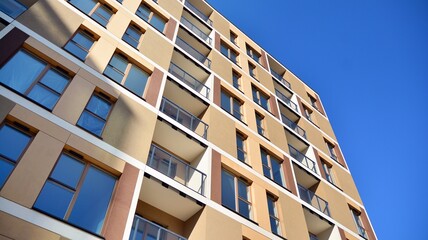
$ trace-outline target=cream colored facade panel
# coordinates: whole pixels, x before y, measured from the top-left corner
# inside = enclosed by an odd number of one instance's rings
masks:
[[[233,156],[236,156],[236,135],[235,124],[233,120],[227,117],[225,112],[221,112],[215,108],[211,107],[208,110],[210,118],[210,124],[209,129],[208,140],[225,151]]]
[[[105,68],[108,64],[115,51],[117,45],[116,44],[112,44],[108,39],[109,38],[102,37],[92,46],[91,50],[86,58],[85,63],[97,71],[101,73],[103,73],[103,72]]]
[[[242,225],[242,235],[247,238],[251,240],[268,240],[271,239],[263,235],[244,225]],[[240,238],[239,240],[241,240]]]
[[[164,9],[171,15],[175,18],[179,20],[181,17],[183,10],[183,6],[180,2],[180,1],[161,0],[160,0],[158,0],[158,3],[160,7]]]
[[[339,187],[348,195],[353,199],[358,202],[358,203],[363,204],[358,191],[356,187],[355,183],[351,175],[346,171],[339,167],[334,167],[334,172],[335,180],[339,182]]]
[[[130,18],[129,13],[121,10],[119,10],[112,16],[107,26],[107,30],[117,37],[117,38],[121,39],[130,22]]]
[[[212,71],[216,73],[219,76],[231,84],[232,84],[232,63],[222,55],[220,53],[213,50],[211,55],[212,57],[212,63],[211,67]]]
[[[280,193],[278,201],[280,208],[280,217],[282,229],[283,230],[285,229],[284,237],[290,240],[308,240],[308,230],[306,222],[301,204],[282,193]]]
[[[230,218],[222,213],[215,210],[208,206],[203,209],[206,211],[206,237],[201,239],[210,240],[229,239],[234,240],[238,240],[242,239],[242,228],[241,224]]]
[[[213,26],[216,31],[217,31],[222,35],[226,37],[229,37],[230,35],[230,26],[231,24],[222,16],[217,12],[215,10],[211,15],[210,19],[211,18],[213,22]]]
[[[0,96],[0,122],[2,122],[13,108],[14,108],[15,104],[15,103],[2,96]]]
[[[167,70],[169,67],[172,55],[173,49],[173,45],[164,38],[162,38],[158,33],[153,32],[156,31],[149,28],[144,34],[140,49],[140,52],[155,62],[163,68]]]

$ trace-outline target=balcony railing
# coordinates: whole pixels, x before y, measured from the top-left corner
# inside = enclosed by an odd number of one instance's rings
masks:
[[[176,44],[200,62],[209,68],[211,68],[211,60],[194,48],[182,39],[178,37],[177,36],[176,43]]]
[[[298,110],[297,105],[293,102],[287,97],[282,93],[279,90],[275,89],[276,96],[280,99],[289,107],[297,112],[298,112]]]
[[[201,38],[210,45],[211,45],[212,41],[212,39],[206,34],[201,30],[193,24],[187,19],[185,17],[181,17],[181,23],[188,28],[195,34]]]
[[[283,114],[281,114],[282,118],[282,122],[290,128],[299,135],[305,139],[307,139],[305,130],[304,130],[300,127],[294,122],[292,121]]]
[[[293,146],[289,145],[288,145],[289,147],[290,155],[295,159],[304,165],[308,168],[315,173],[317,173],[316,169],[316,165],[315,162],[296,149]]]
[[[187,239],[160,226],[143,218],[139,216],[135,215],[130,235],[129,240],[187,240]]]
[[[147,165],[151,167],[172,179],[180,183],[198,193],[204,196],[204,187],[206,176],[204,173],[191,166],[183,160],[179,159],[166,151],[153,144],[152,143],[147,164]]]
[[[206,22],[211,26],[212,26],[212,20],[210,20],[208,16],[207,16],[194,6],[188,1],[186,0],[184,3],[185,6],[187,7],[194,13]]]
[[[313,192],[300,185],[298,185],[299,192],[300,196],[301,199],[314,207],[319,210],[323,213],[329,216],[330,216],[329,205],[328,207],[328,202],[318,196]]]
[[[163,98],[161,103],[160,110],[160,111],[164,113],[175,120],[177,122],[196,133],[205,139],[207,139],[207,135],[208,125],[200,119],[197,117],[186,111],[174,103],[169,100],[165,98]]]
[[[271,72],[274,77],[280,82],[288,88],[291,89],[291,84],[286,80],[279,74],[273,70],[271,68]]]
[[[202,83],[189,74],[185,71],[173,63],[171,61],[171,64],[169,68],[169,72],[179,79],[187,85],[204,96],[208,98],[209,93],[210,89]]]

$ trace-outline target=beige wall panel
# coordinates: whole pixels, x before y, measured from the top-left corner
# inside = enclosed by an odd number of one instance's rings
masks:
[[[179,20],[183,11],[183,6],[180,2],[180,1],[161,0],[158,0],[158,4],[170,14],[175,18]]]
[[[206,235],[205,240],[216,240],[223,239],[238,240],[242,239],[242,228],[241,224],[212,208],[207,206],[203,209],[206,211],[206,222],[207,220],[206,229]],[[224,210],[227,211],[229,210]]]
[[[130,11],[130,12],[135,13],[139,6],[142,1],[130,1],[124,0],[126,1],[123,1],[122,5]]]
[[[300,96],[304,96],[307,95],[305,89],[305,84],[299,79],[295,76],[288,70],[287,70],[284,75],[284,79],[290,82],[292,90],[297,94]]]
[[[91,96],[95,88],[93,84],[84,79],[80,76],[76,75],[72,80],[53,110],[52,113],[58,116],[68,122],[74,125],[78,120],[80,116]]]
[[[336,165],[333,165],[334,176],[336,181],[338,181],[339,187],[348,195],[353,199],[362,204],[362,200],[361,199],[358,191],[352,177],[349,173],[345,171]]]
[[[229,113],[221,112],[213,107],[209,107],[207,113],[210,115],[208,140],[233,156],[236,156],[236,136],[235,125],[234,121],[226,116]]]
[[[266,115],[265,118],[268,133],[268,137],[273,144],[274,144],[281,149],[286,150],[288,149],[288,142],[285,135],[284,128],[279,122],[275,120],[273,116],[269,115]],[[280,156],[282,155],[277,155]]]
[[[264,228],[265,230],[270,231],[270,227],[269,216],[267,205],[266,190],[265,188],[257,184],[257,182],[253,182],[251,186],[252,206],[252,208],[253,220],[258,223],[260,227]]]
[[[299,122],[299,126],[305,130],[306,132],[307,140],[310,142],[319,149],[325,153],[329,152],[327,150],[326,144],[325,142],[322,134],[317,127],[316,127],[304,119],[301,119]]]
[[[28,10],[23,13],[17,20],[34,31],[38,33],[60,47],[64,46],[65,44],[83,21],[83,18],[72,12],[63,4],[59,1],[55,0],[41,0],[36,3]]]
[[[17,119],[24,122],[37,129],[59,140],[60,141],[64,142],[69,138],[70,133],[61,127],[47,120],[19,105],[16,105],[9,114]]]
[[[112,43],[106,38],[101,37],[93,46],[87,57],[85,61],[86,64],[94,69],[99,72],[102,73],[109,62],[115,51],[116,47],[116,45]]]
[[[91,157],[84,160],[93,161],[97,165],[106,169],[115,175],[119,175],[123,170],[125,166],[125,162],[121,159],[113,155],[85,140],[75,135],[71,135],[66,144],[71,147],[72,150],[82,154]]]
[[[227,38],[229,39],[230,35],[230,23],[217,12],[215,10],[211,15],[210,19],[212,19],[213,23],[213,27],[221,34]]]
[[[156,122],[156,114],[150,111],[146,108],[135,101],[124,95],[121,95],[115,104],[108,120],[102,136],[106,142],[132,156],[144,162],[146,162],[150,145],[152,140]]]
[[[123,34],[127,28],[129,24],[130,20],[129,14],[121,10],[119,10],[113,15],[109,22],[107,26],[107,30],[120,39],[122,38]]]
[[[263,86],[267,88],[270,91],[274,93],[275,93],[275,90],[272,77],[261,65],[257,64],[256,63],[257,71],[257,78]]]
[[[43,132],[39,132],[35,137],[27,150],[17,165],[4,186],[1,191],[1,196],[22,205],[28,208],[32,207],[37,197],[50,173],[64,146],[64,143],[57,140],[49,136]]]
[[[145,33],[141,44],[140,51],[142,53],[165,69],[167,70],[169,67],[173,50],[173,45],[166,40],[153,30],[149,28]]]
[[[284,194],[280,193],[278,201],[279,205],[281,225],[283,233],[283,236],[290,240],[303,240],[308,239],[308,231],[304,215],[302,206],[296,201]]]
[[[9,239],[20,240],[36,239],[51,240],[60,240],[62,237],[49,231],[17,218],[5,213],[0,212],[0,239],[9,240]]]
[[[185,222],[184,232],[184,236],[188,236],[188,240],[196,240],[205,239],[206,234],[207,224],[206,211],[203,210],[205,209],[201,209],[201,210],[190,218]]]
[[[269,238],[263,235],[244,225],[242,225],[242,234],[243,236],[252,240],[269,240]],[[269,230],[267,231],[270,231],[270,227]]]
[[[337,140],[332,127],[329,121],[321,114],[315,109],[313,109],[313,115],[315,115],[317,122],[318,125],[322,131],[332,138],[337,141]]]
[[[222,55],[218,52],[214,51],[212,51],[212,63],[211,67],[212,71],[231,84],[232,84],[232,63]]]
[[[12,109],[14,108],[15,104],[15,103],[6,98],[2,96],[0,96],[0,122],[4,122],[3,121]]]

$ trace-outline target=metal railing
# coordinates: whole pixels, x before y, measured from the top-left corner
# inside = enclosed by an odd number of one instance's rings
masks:
[[[158,171],[179,183],[180,183],[198,193],[204,196],[204,187],[206,176],[204,173],[191,166],[183,160],[179,159],[166,151],[153,144],[152,143],[150,150],[147,165]]]
[[[305,139],[307,139],[305,130],[298,126],[296,123],[292,121],[283,114],[281,114],[282,120],[282,122],[290,128],[299,135]]]
[[[187,240],[187,239],[171,231],[145,219],[139,216],[135,215],[130,235],[129,240],[167,240],[165,239],[172,240]]]
[[[210,89],[192,76],[182,69],[175,64],[171,62],[169,69],[169,72],[179,79],[187,85],[204,96],[208,98],[209,93]]]
[[[285,104],[297,112],[299,112],[297,107],[297,103],[296,105],[295,103],[291,101],[291,99],[287,97],[282,93],[279,90],[275,89],[275,93],[278,98],[282,100]]]
[[[283,78],[280,74],[271,69],[271,72],[274,77],[280,82],[286,86],[287,88],[291,89],[291,85],[290,82],[289,82]]]
[[[212,20],[193,5],[188,1],[186,0],[184,3],[184,5],[190,9],[194,13],[206,22],[208,23],[208,25],[212,26]]]
[[[287,145],[289,146],[290,155],[295,159],[304,165],[308,168],[315,173],[317,173],[316,169],[316,165],[314,161],[309,158],[292,146],[291,145]]]
[[[171,101],[165,98],[163,98],[161,103],[160,110],[160,111],[164,113],[175,120],[177,122],[196,133],[197,134],[207,140],[207,136],[208,124],[207,124],[197,117],[183,109],[179,106]]]
[[[211,45],[212,41],[212,39],[206,34],[201,30],[193,24],[187,19],[185,17],[181,17],[181,23],[188,28],[194,33],[201,38],[210,45]]]
[[[298,185],[299,192],[300,196],[301,199],[314,207],[319,210],[323,213],[329,216],[330,216],[329,205],[328,207],[328,202],[318,196],[313,192],[300,185]]]
[[[179,37],[177,37],[176,42],[176,44],[200,62],[209,68],[211,68],[211,60],[194,48],[189,44]]]

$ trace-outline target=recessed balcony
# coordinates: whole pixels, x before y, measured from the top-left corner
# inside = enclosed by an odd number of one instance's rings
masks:
[[[280,74],[275,71],[272,69],[271,68],[271,72],[274,77],[274,79],[278,81],[280,83],[287,88],[291,89],[291,85],[290,82],[289,82],[283,78],[283,74]]]
[[[298,109],[297,104],[296,104],[288,97],[283,93],[277,89],[275,89],[275,94],[282,102],[285,105],[291,109],[298,113],[299,112]]]
[[[210,46],[211,46],[212,42],[212,38],[209,36],[212,30],[207,27],[198,21],[191,15],[188,12],[184,11],[182,16],[180,20],[181,24],[187,28],[189,30],[195,35]]]
[[[292,157],[299,162],[304,165],[308,169],[314,173],[317,174],[316,165],[315,161],[312,160],[304,154],[291,145],[289,145],[288,144],[291,157]]]
[[[187,240],[187,239],[165,228],[146,219],[135,214],[133,223],[129,240]]]
[[[304,201],[317,209],[321,212],[325,214],[330,217],[330,212],[328,204],[328,202],[323,199],[315,194],[315,193],[304,187],[300,185],[298,185],[299,192],[300,198]]]
[[[201,11],[200,9],[191,3],[189,2],[191,1],[186,0],[184,3],[184,4],[189,10],[200,18],[206,23],[210,26],[212,26],[212,21],[213,20],[209,19],[209,14]],[[208,6],[206,9],[209,9]],[[210,10],[206,10],[208,11]],[[202,9],[202,6],[201,7]],[[212,13],[212,10],[211,11]]]
[[[194,58],[199,62],[208,68],[211,68],[211,60],[206,56],[210,53],[209,52],[208,48],[201,46],[193,41],[193,46],[188,42],[190,37],[187,37],[188,41],[184,40],[184,35],[183,38],[177,35],[176,41],[176,45],[179,47]],[[196,49],[199,45],[200,50]],[[201,51],[207,52],[204,54]]]
[[[283,123],[291,129],[297,134],[305,139],[307,139],[306,135],[306,131],[304,130],[300,127],[294,122],[288,118],[283,114],[281,114],[281,118]]]

